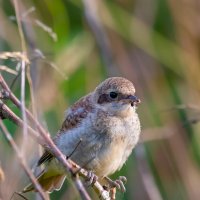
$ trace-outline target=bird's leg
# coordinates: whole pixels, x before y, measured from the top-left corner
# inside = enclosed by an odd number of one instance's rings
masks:
[[[121,192],[125,192],[126,190],[124,185],[127,181],[126,177],[125,176],[121,176],[116,180],[114,181],[112,180],[108,177],[104,177],[104,178],[109,185],[110,190],[113,190],[111,189],[115,188],[121,191]]]
[[[98,179],[97,175],[95,175],[92,171],[88,171],[86,182],[86,185],[89,186],[94,184]]]
[[[115,200],[116,198],[115,199],[116,195],[116,187],[112,188],[110,190],[110,196],[111,200]]]

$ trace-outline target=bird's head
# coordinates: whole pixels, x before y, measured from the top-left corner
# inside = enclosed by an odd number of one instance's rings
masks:
[[[132,82],[124,78],[120,77],[113,77],[107,79],[99,85],[98,85],[93,94],[94,99],[95,103],[103,109],[107,111],[111,114],[116,115],[126,116],[127,115],[131,112],[135,112],[135,108],[140,101],[135,95],[135,90],[134,86]]]

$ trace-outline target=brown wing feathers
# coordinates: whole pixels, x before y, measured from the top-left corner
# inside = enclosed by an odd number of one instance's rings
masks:
[[[89,98],[89,96],[85,96],[78,101],[71,107],[71,111],[70,112],[66,117],[62,125],[62,127],[61,129],[55,137],[54,140],[56,140],[56,137],[59,137],[59,135],[68,130],[76,127],[87,115],[90,110],[91,112],[93,108],[92,107]],[[39,166],[44,163],[50,161],[53,157],[53,155],[47,150],[45,150],[45,151],[39,160],[37,164]],[[77,109],[78,108],[80,109]]]
[[[90,101],[89,96],[85,96],[78,101],[71,107],[70,111],[66,117],[64,122],[63,123],[60,133],[62,133],[64,131],[74,128],[80,124],[80,123],[87,115],[89,111],[92,111],[93,107],[91,105]]]

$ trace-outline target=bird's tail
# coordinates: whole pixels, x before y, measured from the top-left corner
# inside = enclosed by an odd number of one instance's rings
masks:
[[[66,177],[66,175],[65,174],[55,173],[55,171],[51,171],[51,170],[46,171],[44,170],[37,178],[37,179],[39,183],[43,189],[43,190],[47,192],[51,192],[55,190],[60,190]],[[22,193],[30,192],[31,191],[35,191],[35,188],[33,184],[32,183],[28,185],[23,189]]]

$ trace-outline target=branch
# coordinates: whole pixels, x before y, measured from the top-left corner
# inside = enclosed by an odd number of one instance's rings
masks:
[[[25,109],[25,110],[27,117],[35,126],[37,130],[40,135],[36,137],[38,142],[47,148],[59,161],[62,164],[66,171],[72,175],[73,179],[78,191],[79,191],[81,197],[85,200],[89,200],[91,199],[87,193],[82,183],[77,176],[74,176],[74,172],[78,172],[79,175],[85,178],[87,178],[88,172],[75,163],[69,159],[70,160],[66,160],[66,158],[54,143],[50,137],[50,135],[33,116],[31,112],[26,108]],[[24,121],[22,120],[18,117],[2,102],[0,108],[0,114],[3,113],[3,118],[7,118],[9,119],[16,124],[21,127],[23,127]],[[11,91],[5,81],[1,74],[0,75],[0,84],[4,91],[5,92],[6,90],[7,98],[8,98],[19,108],[21,108],[21,103],[17,98]],[[95,182],[93,186],[93,187],[98,194],[101,198],[101,199],[108,200],[110,199],[109,194],[109,192],[105,190],[104,189],[99,182]],[[30,130],[31,135],[35,138],[36,134],[36,131],[31,128],[31,127],[27,125],[29,132]],[[42,141],[41,143],[41,139],[42,137]]]
[[[84,187],[77,174],[74,176],[74,171],[79,172],[77,173],[87,178],[87,171],[83,171],[80,166],[77,165],[70,160],[66,160],[66,156],[62,154],[62,153],[57,147],[52,140],[48,131],[45,130],[29,110],[25,106],[25,89],[24,91],[25,85],[25,68],[29,61],[27,54],[26,43],[22,26],[21,16],[21,11],[19,8],[19,4],[17,0],[13,0],[16,16],[17,22],[20,38],[22,51],[20,55],[23,59],[18,59],[22,62],[22,66],[21,95],[21,101],[14,95],[6,83],[1,74],[0,75],[0,84],[2,88],[7,95],[6,97],[9,99],[21,110],[22,114],[23,120],[17,116],[2,102],[0,102],[0,116],[2,119],[7,118],[14,122],[23,129],[26,137],[26,129],[31,131],[29,132],[33,132],[31,127],[28,124],[26,118],[33,124],[39,134],[39,135],[44,142],[45,148],[47,148],[57,159],[63,166],[67,172],[71,174],[74,182],[79,193],[82,199],[87,200],[91,200],[91,199]],[[103,196],[102,198],[108,200],[111,198],[104,197],[105,193],[110,194],[106,191],[105,191],[101,185],[95,182],[94,186],[98,191],[102,192]],[[13,146],[12,142],[11,145],[15,150],[18,156],[21,156],[17,150],[17,146]],[[6,131],[4,126],[1,120],[1,126],[5,133]],[[31,175],[27,173],[29,177]],[[34,135],[36,134],[31,134]]]
[[[43,200],[45,200],[46,199],[45,194],[42,189],[40,185],[30,169],[27,165],[24,159],[23,160],[23,155],[21,154],[19,149],[13,139],[11,135],[8,131],[4,124],[3,123],[1,119],[0,122],[0,126],[2,130],[3,133],[8,141],[10,145],[16,153],[17,156],[21,165],[28,176],[36,189],[40,195]]]
[[[0,100],[0,118],[3,119],[8,119],[21,128],[23,128],[24,122],[22,119],[18,117],[15,113],[11,111],[9,107],[7,106]],[[44,145],[45,143],[35,130],[33,129],[29,126],[28,125],[28,130],[33,138],[39,143],[39,144]]]

